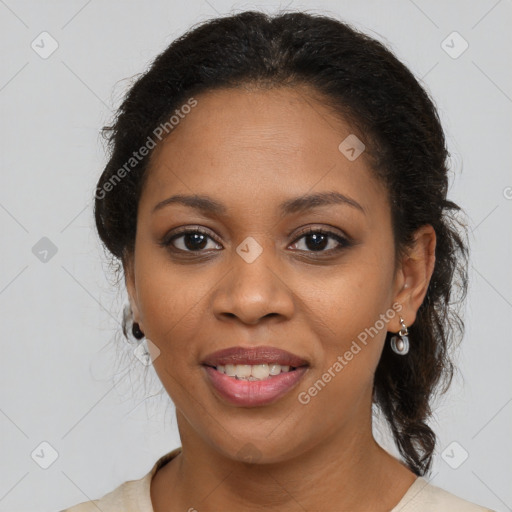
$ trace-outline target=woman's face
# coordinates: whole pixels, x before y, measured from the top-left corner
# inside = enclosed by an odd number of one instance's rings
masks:
[[[285,88],[264,91],[222,90],[196,96],[197,103],[152,155],[148,178],[139,203],[134,261],[127,271],[127,285],[134,315],[151,344],[155,368],[177,411],[181,436],[206,444],[232,459],[241,459],[257,446],[258,458],[268,462],[289,459],[328,440],[347,443],[346,433],[358,437],[369,433],[373,379],[387,331],[399,328],[395,299],[402,283],[396,273],[390,209],[385,188],[370,172],[364,151],[358,158],[353,138],[338,146],[353,133],[350,126],[333,117],[326,108],[303,90]],[[210,383],[209,370],[202,363],[212,352],[236,346],[249,347],[268,346],[289,351],[309,363],[299,380],[281,396],[262,404],[241,404],[228,400]],[[221,206],[216,210],[207,210],[173,201],[156,209],[158,204],[174,195],[206,197]],[[177,233],[184,229],[202,231],[206,236]],[[331,201],[306,200],[319,193]]]

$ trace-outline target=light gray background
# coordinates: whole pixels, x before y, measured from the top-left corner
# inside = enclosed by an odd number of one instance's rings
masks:
[[[98,129],[110,121],[132,76],[145,70],[155,56],[193,24],[217,15],[252,8],[274,12],[278,7],[337,15],[388,44],[420,79],[435,98],[447,134],[455,173],[450,197],[464,206],[470,223],[472,247],[471,282],[466,315],[467,333],[458,357],[460,373],[437,409],[433,425],[440,437],[431,483],[499,511],[512,510],[511,459],[512,388],[511,381],[512,246],[511,241],[512,188],[511,157],[512,69],[511,0],[452,1],[400,0],[391,1],[237,2],[220,0],[156,1],[46,1],[0,0],[1,67],[0,82],[1,135],[0,242],[1,387],[0,416],[1,442],[0,511],[53,511],[103,495],[127,480],[142,477],[162,454],[180,445],[172,406],[151,367],[145,381],[142,365],[127,349],[118,332],[125,291],[116,287],[93,228],[91,203],[93,188],[106,160]],[[459,58],[451,58],[440,45],[455,30],[470,44]],[[60,45],[53,54],[44,60],[30,45],[46,30]],[[42,237],[49,237],[58,253],[38,256],[32,250]],[[45,441],[59,454],[48,470],[36,464],[52,454]],[[463,459],[465,449],[470,456],[456,469],[451,468]],[[461,42],[448,43],[457,50]]]

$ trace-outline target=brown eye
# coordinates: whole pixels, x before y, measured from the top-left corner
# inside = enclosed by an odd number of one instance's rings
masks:
[[[161,246],[170,247],[179,251],[188,252],[200,252],[208,249],[208,239],[215,243],[217,247],[209,247],[217,250],[219,246],[208,233],[199,229],[194,229],[192,230],[184,230],[178,233],[173,234],[171,237],[167,237],[161,242]]]
[[[334,232],[316,228],[310,228],[305,232],[303,232],[299,238],[292,244],[296,249],[308,252],[315,252],[328,253],[339,250],[350,245],[347,239]],[[303,248],[299,247],[301,244],[297,241],[304,239]]]

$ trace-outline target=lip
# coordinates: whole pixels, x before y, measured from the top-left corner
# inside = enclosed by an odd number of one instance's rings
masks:
[[[299,382],[307,371],[309,367],[305,366],[299,367],[292,371],[287,372],[258,381],[253,381],[239,380],[222,373],[210,366],[203,365],[209,381],[219,396],[228,402],[228,403],[242,407],[254,407],[261,406],[273,403],[277,401],[292,390]]]
[[[248,348],[240,346],[236,346],[217,351],[206,356],[201,364],[212,367],[229,364],[239,365],[246,364],[252,365],[261,364],[279,364],[283,366],[289,366],[297,368],[309,365],[308,361],[296,355],[281,349],[269,346],[261,346]]]

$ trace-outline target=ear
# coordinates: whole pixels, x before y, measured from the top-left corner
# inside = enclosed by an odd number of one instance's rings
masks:
[[[401,328],[399,316],[403,318],[405,325],[409,327],[416,319],[417,312],[425,297],[434,270],[435,260],[436,235],[434,228],[430,225],[424,225],[415,232],[412,245],[403,256],[396,274],[395,281],[396,285],[395,302],[401,305],[400,315],[396,315],[389,323],[389,329],[398,332]]]
[[[133,256],[128,256],[124,258],[123,266],[125,278],[125,283],[127,291],[131,309],[133,317],[133,321],[138,323],[142,331],[145,332],[141,322],[140,313],[138,306],[138,301],[136,288],[135,283],[135,268]]]

